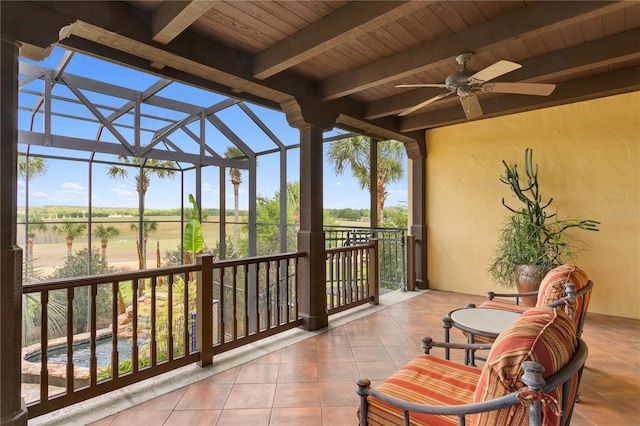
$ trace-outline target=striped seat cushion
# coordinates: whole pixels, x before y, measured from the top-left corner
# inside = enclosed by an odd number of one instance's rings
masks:
[[[478,382],[478,386],[473,398],[474,402],[486,401],[506,395],[523,387],[521,379],[522,372],[521,363],[528,360],[539,362],[546,369],[543,375],[545,379],[555,373],[571,359],[577,347],[575,325],[563,311],[547,307],[534,307],[524,312],[521,317],[498,337],[493,345]],[[528,407],[524,405],[517,405],[505,409],[473,415],[471,424],[490,425],[528,425]],[[559,425],[560,417],[551,410],[545,410],[544,425]],[[562,393],[560,389],[552,391],[551,396],[562,406]],[[573,394],[575,393],[576,377]]]
[[[555,267],[547,273],[541,282],[536,303],[537,307],[544,306],[566,297],[565,283],[572,282],[575,286],[576,292],[582,289],[589,281],[588,277],[585,272],[575,265],[566,264]],[[484,301],[479,307],[505,310],[522,313],[528,308],[507,300],[497,299]],[[584,303],[578,303],[571,307],[567,306],[562,307],[568,315],[570,310],[574,309],[574,321],[577,326],[581,317],[588,307],[591,291],[584,295]],[[480,336],[475,336],[475,341],[479,343],[491,343],[493,339]]]
[[[569,282],[573,283],[577,292],[587,285],[589,279],[585,272],[575,265],[565,264],[552,269],[543,279],[540,286],[536,306],[543,306],[561,299],[566,296],[565,284]],[[578,323],[583,313],[583,311],[587,309],[591,291],[584,295],[584,303],[579,303],[572,307],[565,306],[564,309],[568,315],[570,309],[574,309],[574,323]]]
[[[433,405],[450,405],[471,403],[480,374],[480,370],[475,368],[466,366],[429,355],[420,355],[407,364],[382,384],[377,387],[377,391],[411,402]],[[403,412],[370,396],[368,412],[368,425],[373,426],[403,425]],[[437,416],[411,413],[411,425],[424,425],[441,426],[458,425],[458,418],[454,416]]]
[[[497,299],[493,299],[484,301],[479,307],[485,308],[489,308],[505,310],[520,313],[524,312],[528,307],[521,305],[516,304],[512,301],[501,299]]]

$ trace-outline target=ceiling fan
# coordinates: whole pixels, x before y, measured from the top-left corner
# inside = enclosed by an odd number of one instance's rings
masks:
[[[430,87],[447,89],[448,92],[438,95],[401,112],[398,116],[405,116],[425,106],[454,94],[459,97],[467,119],[477,118],[483,114],[480,104],[474,92],[479,91],[498,93],[521,94],[528,95],[549,96],[555,88],[555,84],[529,83],[488,82],[493,79],[520,68],[520,64],[504,60],[499,61],[477,72],[470,70],[467,65],[473,55],[470,51],[456,57],[456,61],[463,66],[459,72],[447,76],[444,84],[413,84],[399,85],[395,87],[404,88],[410,87],[417,88]]]

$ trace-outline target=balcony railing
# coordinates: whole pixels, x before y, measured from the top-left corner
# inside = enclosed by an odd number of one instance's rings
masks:
[[[378,240],[372,240],[365,244],[330,248],[326,249],[327,259],[327,268],[326,272],[327,284],[327,310],[330,315],[368,302],[378,303],[379,294],[378,275]]]
[[[392,228],[363,228],[332,226],[325,228],[325,247],[330,248],[366,244],[372,239],[378,240],[379,282],[381,287],[392,290],[413,290],[415,279],[412,273],[413,269],[415,252],[415,237],[406,235],[406,229]]]
[[[37,390],[27,401],[28,415],[32,418],[196,362],[202,366],[213,363],[213,356],[301,325],[302,321],[298,314],[298,262],[306,253],[295,252],[276,255],[213,262],[211,255],[200,255],[195,264],[119,273],[59,279],[23,285],[24,315],[36,313],[31,329],[39,329],[34,344],[23,347],[22,382]],[[378,303],[378,241],[369,241],[363,244],[327,249],[327,312],[331,314],[368,302]]]

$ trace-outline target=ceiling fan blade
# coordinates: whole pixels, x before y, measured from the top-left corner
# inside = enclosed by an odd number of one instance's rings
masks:
[[[394,87],[399,88],[420,88],[424,87],[439,88],[446,88],[446,84],[404,84],[402,85],[397,85]]]
[[[431,98],[412,107],[405,110],[398,114],[400,116],[404,116],[409,114],[427,105],[444,98],[456,92],[448,92]]]
[[[469,76],[469,80],[473,80],[483,82],[485,82],[513,71],[522,67],[522,65],[512,62],[504,60],[501,60],[489,66],[480,71],[477,72],[470,77]]]
[[[460,98],[461,103],[467,119],[472,119],[481,116],[483,112],[477,97],[471,93],[470,95],[466,96]]]
[[[487,83],[482,85],[482,91],[497,93],[501,93],[520,94],[529,95],[548,96],[553,92],[556,86],[555,84],[531,83],[520,83],[498,82],[493,83]]]

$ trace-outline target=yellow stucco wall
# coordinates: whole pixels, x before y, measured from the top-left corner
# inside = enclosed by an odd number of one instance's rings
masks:
[[[496,239],[496,233],[508,211],[500,204],[503,197],[517,207],[508,188],[498,180],[503,171],[502,160],[519,165],[519,170],[524,170],[524,152],[526,147],[533,148],[533,159],[539,166],[540,189],[544,200],[552,197],[562,217],[600,220],[600,232],[575,231],[571,234],[589,244],[588,250],[579,253],[578,263],[595,283],[589,311],[632,318],[640,318],[640,92],[621,95],[502,117],[471,122],[427,131],[427,179],[428,279],[431,288],[474,294],[485,294],[487,290],[494,289],[486,270]]]

